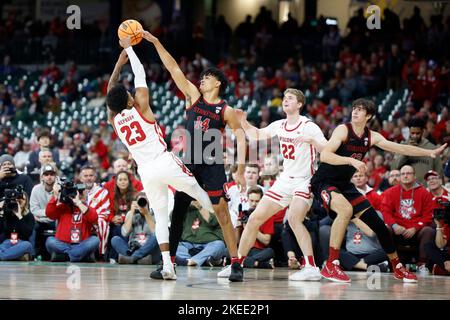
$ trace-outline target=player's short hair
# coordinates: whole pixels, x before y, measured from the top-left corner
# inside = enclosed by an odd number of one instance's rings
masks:
[[[352,109],[358,106],[361,107],[366,110],[366,114],[371,116],[375,115],[376,110],[374,102],[372,100],[361,98],[354,100],[351,106],[352,108]]]
[[[128,101],[128,92],[126,88],[121,84],[118,84],[108,91],[106,99],[106,103],[109,108],[115,113],[119,113],[124,109],[126,109]]]
[[[295,96],[296,96],[298,102],[302,103],[302,107],[303,106],[305,105],[305,101],[306,99],[302,91],[294,88],[288,88],[284,91],[284,95],[288,93],[293,94]]]
[[[263,195],[263,192],[261,188],[257,186],[253,186],[255,187],[251,187],[247,192],[247,196],[249,196],[254,193],[259,194],[262,199]]]
[[[228,81],[224,73],[219,69],[214,67],[210,67],[210,68],[203,70],[200,75],[200,79],[201,79],[205,76],[212,76],[214,77],[221,83],[219,89],[219,96],[225,93],[226,90],[228,86]]]
[[[415,118],[410,119],[408,123],[408,128],[417,128],[424,129],[425,127],[425,122],[422,118],[414,117]]]

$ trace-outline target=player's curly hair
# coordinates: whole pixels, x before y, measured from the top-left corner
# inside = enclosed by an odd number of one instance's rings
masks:
[[[128,92],[125,87],[121,84],[118,84],[108,91],[106,99],[106,103],[109,108],[116,114],[121,112],[122,110],[127,108],[128,98]]]
[[[213,67],[206,69],[200,74],[200,79],[201,79],[205,76],[212,76],[214,77],[221,83],[219,89],[219,96],[220,96],[225,93],[226,90],[228,86],[228,81],[224,73],[220,69]]]

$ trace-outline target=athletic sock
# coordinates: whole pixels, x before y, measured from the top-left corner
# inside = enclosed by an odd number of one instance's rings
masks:
[[[305,260],[306,266],[316,267],[314,259],[314,256],[310,255],[312,256],[306,256]]]
[[[327,263],[331,264],[332,263],[337,260],[339,260],[340,250],[335,248],[331,247],[329,249],[329,257],[327,261]]]
[[[171,258],[170,256],[170,252],[168,251],[163,251],[162,254],[163,262],[163,266],[172,266]]]
[[[391,259],[390,260],[392,268],[392,270],[395,270],[396,269],[398,264],[400,263],[401,265],[401,263],[398,257]]]
[[[232,257],[231,260],[231,264],[235,263],[236,262],[240,264],[241,265],[245,259],[246,257],[247,256],[243,256],[240,258],[236,257]]]

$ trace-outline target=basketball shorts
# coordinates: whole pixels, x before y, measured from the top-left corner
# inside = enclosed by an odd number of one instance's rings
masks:
[[[347,183],[334,183],[330,181],[322,180],[315,177],[311,180],[312,191],[314,195],[318,199],[320,199],[323,206],[328,212],[329,216],[333,219],[336,217],[336,213],[330,209],[331,195],[332,191],[343,195],[353,207],[353,217],[357,214],[367,209],[371,206],[369,202],[365,196],[359,192],[353,184],[349,182]]]
[[[217,205],[222,197],[226,200],[228,199],[225,195],[224,186],[227,182],[224,165],[222,164],[214,164],[210,165],[204,164],[187,164],[186,166],[192,173],[199,184],[208,194],[213,205]]]
[[[310,178],[299,178],[279,177],[275,182],[269,190],[265,193],[264,197],[278,204],[284,208],[288,206],[293,198],[294,197],[300,198],[306,202],[310,206],[312,205],[313,197],[311,190],[310,182]]]

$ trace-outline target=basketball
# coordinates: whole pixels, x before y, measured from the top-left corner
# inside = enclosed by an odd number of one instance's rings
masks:
[[[131,37],[131,45],[133,46],[139,43],[142,39],[142,35],[138,33],[139,29],[143,30],[142,26],[137,20],[129,19],[130,20],[126,20],[121,23],[118,29],[118,36],[121,40],[126,37],[129,36]]]

